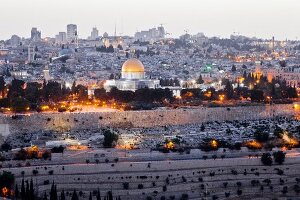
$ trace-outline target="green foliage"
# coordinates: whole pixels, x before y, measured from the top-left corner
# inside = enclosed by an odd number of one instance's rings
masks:
[[[119,136],[115,133],[108,129],[104,129],[106,130],[103,130],[104,139],[103,146],[106,148],[111,148],[115,146]]]

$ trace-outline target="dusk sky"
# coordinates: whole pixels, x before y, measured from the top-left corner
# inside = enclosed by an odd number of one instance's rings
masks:
[[[202,32],[209,36],[215,36],[228,37],[234,32],[249,36],[255,36],[265,38],[270,38],[274,35],[278,39],[293,39],[300,38],[300,0],[0,0],[1,5],[0,18],[0,39],[9,39],[13,33],[23,37],[29,37],[30,33],[31,27],[36,27],[42,31],[42,37],[53,37],[60,31],[66,31],[66,25],[69,23],[74,23],[78,25],[78,33],[81,38],[85,38],[90,34],[92,27],[96,26],[101,34],[105,31],[113,35],[115,24],[117,25],[117,34],[132,35],[138,30],[143,30],[163,24],[168,32],[172,34],[171,36],[176,37],[184,33],[184,30],[189,30],[189,33],[194,34],[198,32]]]

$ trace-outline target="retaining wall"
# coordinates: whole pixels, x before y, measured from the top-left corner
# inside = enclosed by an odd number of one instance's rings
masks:
[[[5,125],[5,134],[0,132],[0,135],[7,135],[8,128],[10,134],[15,133],[27,133],[36,131],[53,130],[63,131],[72,129],[77,130],[90,129],[94,129],[102,127],[150,127],[170,125],[180,125],[197,123],[201,123],[209,121],[242,120],[247,120],[267,118],[275,116],[289,116],[299,114],[299,111],[293,108],[293,104],[283,104],[279,105],[267,105],[243,107],[232,107],[228,108],[224,107],[208,108],[184,109],[161,110],[141,111],[108,112],[86,113],[35,113],[28,115],[21,116],[19,119],[14,119],[8,115],[0,115],[0,124]]]

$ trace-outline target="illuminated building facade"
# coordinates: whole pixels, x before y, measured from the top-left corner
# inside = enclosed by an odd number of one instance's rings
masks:
[[[108,92],[111,88],[115,87],[119,89],[120,90],[125,90],[134,91],[138,89],[145,88],[149,88],[153,89],[161,87],[160,86],[160,81],[158,80],[147,79],[145,76],[145,71],[144,66],[140,60],[133,58],[128,60],[123,64],[121,72],[121,79],[107,80],[104,85],[104,87]]]

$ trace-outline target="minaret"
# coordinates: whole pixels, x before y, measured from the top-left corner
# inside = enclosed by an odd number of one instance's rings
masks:
[[[116,42],[117,35],[117,31],[116,24],[115,22],[115,25],[114,38]]]
[[[28,47],[28,62],[30,63],[34,61],[35,55],[35,48],[33,44],[32,46],[31,42]]]
[[[275,52],[275,37],[273,35],[272,40],[272,52]]]
[[[44,75],[44,78],[47,83],[50,79],[51,80],[50,74],[49,71],[48,65],[46,65],[43,71]]]

